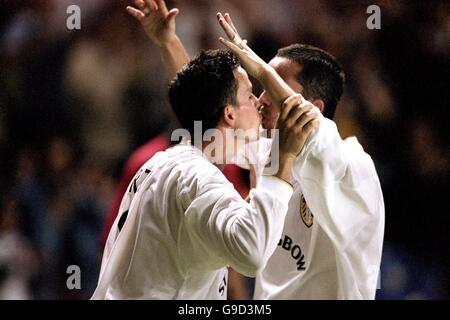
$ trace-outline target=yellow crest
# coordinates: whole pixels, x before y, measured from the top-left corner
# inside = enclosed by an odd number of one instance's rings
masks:
[[[310,210],[302,193],[300,200],[300,215],[305,225],[309,228],[313,225],[313,215]]]

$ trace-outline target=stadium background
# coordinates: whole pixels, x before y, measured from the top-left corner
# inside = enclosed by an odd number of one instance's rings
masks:
[[[176,125],[166,98],[166,80],[158,51],[144,35],[140,27],[123,9],[130,2],[119,0],[5,0],[0,6],[0,299],[87,299],[92,294],[98,275],[101,250],[100,233],[126,159],[139,146]],[[449,145],[450,5],[449,1],[405,1],[257,0],[168,1],[168,6],[181,8],[177,21],[177,31],[191,55],[203,48],[217,48],[220,31],[215,20],[216,11],[230,12],[238,28],[254,50],[268,61],[278,48],[296,42],[309,43],[328,50],[341,62],[347,75],[347,85],[335,118],[342,137],[355,135],[373,158],[381,180],[386,206],[386,231],[378,299],[450,299],[450,216],[449,195],[450,150]],[[81,267],[82,290],[67,290],[66,267],[75,264]],[[66,29],[67,5],[76,4],[81,7],[81,30]],[[366,9],[372,3],[381,7],[381,30],[368,30]]]

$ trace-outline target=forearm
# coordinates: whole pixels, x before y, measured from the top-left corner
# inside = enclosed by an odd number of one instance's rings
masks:
[[[263,68],[261,75],[258,80],[267,92],[275,105],[276,105],[280,108],[285,100],[292,95],[296,94],[285,82],[278,74],[273,68],[268,65]]]
[[[292,179],[292,175],[291,171],[294,160],[295,159],[291,157],[287,157],[283,155],[280,155],[280,162],[279,166],[278,171],[274,176],[285,181],[286,182],[290,184]]]
[[[230,264],[235,270],[247,276],[254,277],[262,270],[275,249],[282,232],[289,201],[293,192],[292,186],[284,181],[268,176],[261,177],[259,185],[251,191],[250,200],[250,208],[247,207],[246,214],[239,214],[239,218],[231,218],[234,223],[227,222],[235,232],[234,236],[228,232],[224,232],[225,238],[227,238],[230,245],[229,251],[237,261],[235,265]],[[242,262],[245,262],[244,269],[240,269],[243,267]]]
[[[273,177],[263,176],[260,180],[259,186],[251,191],[251,199],[249,204],[245,204],[236,191],[228,183],[219,189],[216,184],[224,181],[224,177],[213,179],[207,186],[199,187],[202,194],[198,196],[197,187],[188,193],[197,197],[189,204],[185,214],[186,222],[193,237],[197,239],[203,248],[202,253],[216,256],[240,273],[247,276],[254,277],[263,267],[276,248],[277,243],[281,235],[288,206],[293,190],[289,184]]]
[[[166,71],[169,81],[173,79],[177,73],[182,67],[185,64],[190,60],[189,56],[180,39],[176,35],[172,40],[167,42],[167,43],[160,47],[161,54]]]

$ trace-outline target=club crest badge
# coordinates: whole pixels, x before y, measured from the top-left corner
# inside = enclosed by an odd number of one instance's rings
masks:
[[[302,193],[300,200],[300,215],[305,225],[309,228],[313,225],[313,215],[310,210]]]

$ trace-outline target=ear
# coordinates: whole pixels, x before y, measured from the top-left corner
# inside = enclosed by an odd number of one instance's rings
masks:
[[[317,107],[320,111],[322,114],[325,108],[325,105],[323,100],[319,99],[316,99],[310,102]]]
[[[234,107],[230,105],[226,105],[224,109],[223,110],[223,120],[225,124],[229,127],[234,128],[236,124],[236,111]]]

